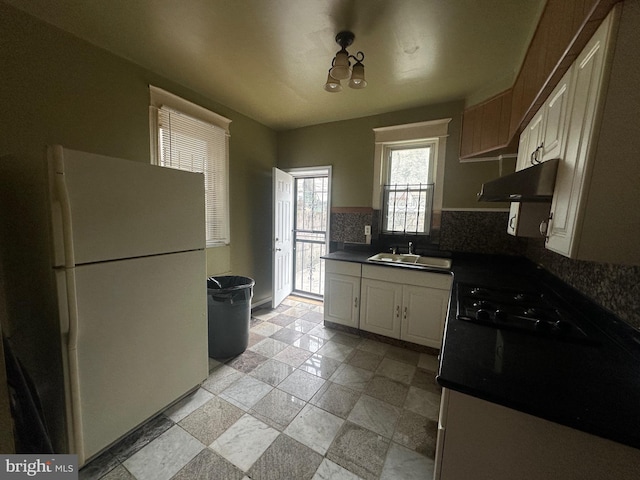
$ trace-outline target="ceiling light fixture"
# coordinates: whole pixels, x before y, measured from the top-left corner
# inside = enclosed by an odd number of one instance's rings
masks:
[[[341,50],[337,52],[332,61],[332,66],[329,70],[329,73],[324,88],[327,92],[339,92],[343,89],[340,81],[350,78],[349,87],[356,89],[361,89],[366,87],[367,83],[364,76],[364,64],[363,66],[364,54],[361,50],[354,55],[350,55],[346,48],[352,44],[356,36],[351,31],[342,31],[336,35],[335,41],[341,46]],[[351,58],[355,62],[352,67],[350,62]]]

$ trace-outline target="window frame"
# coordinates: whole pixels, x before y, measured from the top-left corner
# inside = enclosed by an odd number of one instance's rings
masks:
[[[149,85],[150,97],[149,115],[150,129],[150,153],[151,163],[160,166],[158,110],[164,106],[200,121],[211,124],[223,130],[225,136],[224,149],[225,147],[224,169],[227,177],[222,181],[226,184],[226,210],[224,214],[225,224],[221,227],[225,234],[222,240],[206,238],[206,247],[209,248],[230,245],[230,216],[229,171],[229,127],[231,120],[155,86]]]
[[[434,188],[429,186],[435,185],[434,177],[435,155],[437,148],[437,141],[434,139],[427,139],[404,142],[387,143],[383,145],[383,175],[381,179],[382,184],[381,201],[380,233],[387,235],[412,234],[419,235],[429,235],[431,228],[432,218],[434,207],[433,202]],[[426,198],[431,196],[430,201],[429,218],[424,220],[424,230],[420,231],[410,230],[386,230],[386,220],[388,216],[387,210],[389,202],[388,194],[395,190],[389,187],[393,185],[391,181],[392,156],[394,151],[398,151],[419,148],[428,148],[428,165],[427,178],[425,183],[419,182],[425,187],[418,190],[412,189],[414,191],[424,192]]]
[[[433,161],[432,170],[434,188],[432,214],[432,229],[439,225],[439,220],[435,221],[442,213],[446,146],[448,135],[448,126],[453,118],[445,118],[436,120],[384,127],[374,128],[375,147],[374,152],[374,172],[372,202],[373,209],[382,212],[383,206],[383,185],[387,178],[388,164],[387,148],[397,146],[406,146],[433,143],[434,149],[432,156]]]

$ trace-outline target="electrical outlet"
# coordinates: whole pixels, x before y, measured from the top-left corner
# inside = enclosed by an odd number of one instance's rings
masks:
[[[364,230],[364,234],[367,235],[371,235],[371,226],[369,225],[365,225]]]

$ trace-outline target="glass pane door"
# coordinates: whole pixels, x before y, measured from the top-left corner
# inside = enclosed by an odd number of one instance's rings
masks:
[[[296,177],[295,182],[296,210],[294,232],[295,252],[295,262],[294,291],[316,297],[321,297],[323,293],[324,279],[324,264],[320,257],[326,253],[328,216],[328,176]]]

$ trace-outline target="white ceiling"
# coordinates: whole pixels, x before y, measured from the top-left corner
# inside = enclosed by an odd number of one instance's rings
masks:
[[[511,86],[546,0],[4,0],[9,4],[191,89],[277,130],[287,129],[462,99],[472,104]],[[340,30],[352,30],[356,37],[349,53],[363,50],[367,88],[358,91],[345,87],[341,93],[327,93],[323,88],[333,56],[339,48],[334,39]]]

